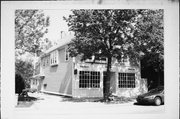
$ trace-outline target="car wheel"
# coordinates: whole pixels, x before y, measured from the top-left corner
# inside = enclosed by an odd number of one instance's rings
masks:
[[[161,106],[161,102],[162,103],[160,98],[158,97],[156,97],[154,101],[155,101],[155,105],[159,106],[160,104]]]

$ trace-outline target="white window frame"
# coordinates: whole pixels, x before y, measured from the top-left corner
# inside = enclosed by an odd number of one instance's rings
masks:
[[[135,79],[136,81],[136,74],[134,72],[130,73],[126,72],[122,72],[118,73],[118,87],[121,88],[135,88],[136,86],[135,81],[136,83]],[[120,75],[121,73],[121,77]]]
[[[91,88],[95,89],[99,89],[100,87],[101,76],[100,71],[85,71],[81,70],[80,72],[79,70],[79,88],[82,89],[87,89]]]
[[[59,61],[59,55],[58,50],[55,50],[51,52],[50,55],[50,65],[53,66],[58,65]]]

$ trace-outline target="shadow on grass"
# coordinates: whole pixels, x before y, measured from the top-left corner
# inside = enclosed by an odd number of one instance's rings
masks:
[[[65,101],[72,102],[96,102],[94,103],[98,102],[106,104],[117,104],[126,103],[134,101],[134,99],[133,98],[121,97],[114,97],[107,101],[102,98],[98,97],[88,98],[79,98],[67,97],[63,97],[62,103],[63,102],[67,102]]]
[[[76,98],[66,97],[65,99],[64,97],[62,101],[65,102],[65,101],[72,102],[95,102],[101,99],[102,98]]]
[[[29,107],[33,105],[35,100],[36,102],[38,99],[39,98],[29,96],[23,97],[25,96],[19,96],[18,99],[18,103],[16,107]]]
[[[22,96],[19,96],[18,99],[18,101],[36,101],[38,98],[30,96],[25,96],[27,97]]]
[[[18,104],[15,106],[18,108],[26,108],[30,107],[35,103],[32,101],[18,101]]]

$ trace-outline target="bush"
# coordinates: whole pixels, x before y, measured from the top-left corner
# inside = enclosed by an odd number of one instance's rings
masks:
[[[15,77],[15,93],[18,93],[20,95],[22,92],[24,88],[25,90],[25,84],[24,80],[20,74],[16,74]]]

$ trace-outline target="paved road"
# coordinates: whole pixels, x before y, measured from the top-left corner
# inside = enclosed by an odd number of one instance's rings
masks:
[[[163,114],[165,110],[164,105],[160,106],[148,106],[138,105],[134,105],[134,102],[127,103],[121,104],[107,104],[95,102],[62,102],[62,98],[59,96],[50,95],[44,94],[38,94],[35,96],[42,98],[42,100],[39,100],[34,103],[31,107],[25,108],[15,108],[14,114],[14,118],[17,119],[57,119],[64,119],[68,118],[69,119],[73,117],[74,118],[88,118],[93,117],[91,118],[97,117],[101,117],[103,114],[104,117],[113,116],[123,115],[138,114]]]

